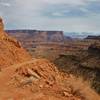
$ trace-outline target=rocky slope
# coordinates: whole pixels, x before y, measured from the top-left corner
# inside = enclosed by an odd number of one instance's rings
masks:
[[[11,99],[16,100],[53,100],[95,100],[93,99],[99,100],[99,96],[94,92],[87,86],[77,79],[70,75],[65,74],[63,73],[59,73],[59,72],[54,64],[45,59],[34,59],[20,64],[14,65],[4,69],[0,74],[0,99],[3,100],[7,100]],[[78,88],[77,86],[78,84]]]
[[[2,19],[0,17],[0,67],[1,69],[10,65],[11,65],[22,62],[26,61],[32,58],[31,57],[23,48],[22,48],[20,43],[15,39],[7,35],[8,34],[4,32],[4,27]]]

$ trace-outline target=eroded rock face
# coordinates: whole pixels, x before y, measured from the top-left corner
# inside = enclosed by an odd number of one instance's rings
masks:
[[[4,68],[11,65],[26,61],[31,59],[31,56],[22,48],[20,43],[14,38],[13,38],[10,36],[5,32],[4,31],[4,26],[3,21],[0,17],[0,68]]]
[[[1,17],[0,18],[0,31],[3,31],[4,29],[3,21]]]
[[[25,40],[23,41],[25,42],[29,41],[34,42],[57,42],[61,43],[64,42],[64,35],[62,31],[47,31],[33,30],[6,30],[6,32],[7,32],[21,41]],[[23,36],[24,34],[24,38]]]

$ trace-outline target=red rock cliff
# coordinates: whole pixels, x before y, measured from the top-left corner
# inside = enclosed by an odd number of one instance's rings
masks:
[[[0,68],[2,68],[15,64],[23,62],[31,59],[31,56],[22,48],[20,43],[15,39],[7,35],[8,34],[4,32],[4,25],[2,20],[0,17]]]

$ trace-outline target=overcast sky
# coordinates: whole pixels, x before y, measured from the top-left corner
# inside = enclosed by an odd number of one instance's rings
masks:
[[[6,27],[6,29],[33,29],[50,30],[62,30],[66,32],[72,31],[77,32],[100,32],[100,0],[0,0],[0,17],[1,15],[4,19]]]

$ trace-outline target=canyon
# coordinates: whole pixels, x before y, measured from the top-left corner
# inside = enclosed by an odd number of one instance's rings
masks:
[[[99,48],[100,41],[99,36],[88,36],[87,38],[81,39],[74,39],[70,37],[64,35],[64,33],[59,31],[48,31],[24,30],[11,30],[7,31],[9,35],[11,35],[16,38],[21,42],[23,46],[33,57],[38,58],[45,58],[55,63],[59,69],[60,70],[65,72],[70,73],[76,76],[77,77],[81,76],[84,80],[87,80],[91,87],[97,91],[99,94],[100,90],[99,83],[100,83],[98,75],[99,75],[100,62],[99,53],[100,53]],[[55,41],[52,39],[55,38]],[[40,42],[40,38],[41,36],[41,40]],[[56,35],[56,39],[55,37]],[[95,63],[92,63],[93,62]]]
[[[100,98],[100,97],[95,91],[91,89],[89,85],[82,80],[82,78],[78,78],[74,75],[70,73],[66,73],[66,72],[60,70],[58,66],[59,66],[57,57],[59,57],[62,53],[64,57],[65,56],[67,56],[64,54],[76,55],[74,54],[80,53],[79,48],[81,47],[87,52],[86,50],[92,50],[91,52],[97,51],[99,50],[97,47],[99,47],[98,45],[96,47],[94,46],[89,47],[90,42],[87,46],[87,42],[88,41],[82,42],[84,41],[76,42],[78,41],[72,42],[73,41],[68,39],[68,43],[66,47],[66,42],[62,43],[63,36],[62,35],[62,31],[61,33],[57,32],[50,38],[49,43],[48,43],[44,34],[48,34],[44,32],[40,35],[36,36],[38,38],[34,39],[36,40],[32,39],[33,34],[30,38],[24,38],[27,37],[24,32],[23,35],[19,34],[20,32],[15,34],[15,33],[11,36],[9,35],[9,31],[8,33],[4,31],[4,26],[3,21],[0,17],[0,100],[99,100]],[[48,52],[48,48],[46,47],[50,46],[49,49],[53,50],[51,51],[53,52],[49,53],[55,56],[53,60],[52,61],[51,56],[47,55],[48,56],[43,57],[44,54],[45,56],[45,51]],[[31,41],[33,45],[33,47],[35,43],[37,49],[34,49],[38,51],[37,54],[36,52],[32,54],[33,51],[30,52],[28,49],[34,48],[30,46],[29,46]],[[15,35],[19,36],[17,41],[14,37],[17,37]],[[73,56],[71,61],[71,62],[74,61]],[[61,62],[59,63],[64,64],[64,62],[60,61]],[[40,53],[37,57],[38,52],[40,52]],[[77,61],[75,55],[75,61]],[[57,56],[55,54],[57,51]],[[61,64],[60,68],[63,66]],[[25,44],[28,43],[28,46]],[[86,44],[83,45],[83,43],[86,43]],[[64,53],[63,49],[64,50],[66,51]],[[44,53],[42,56],[40,55]],[[27,41],[30,40],[30,42]],[[81,45],[79,44],[82,43]],[[24,49],[26,48],[27,50]],[[34,56],[35,53],[36,55]]]

